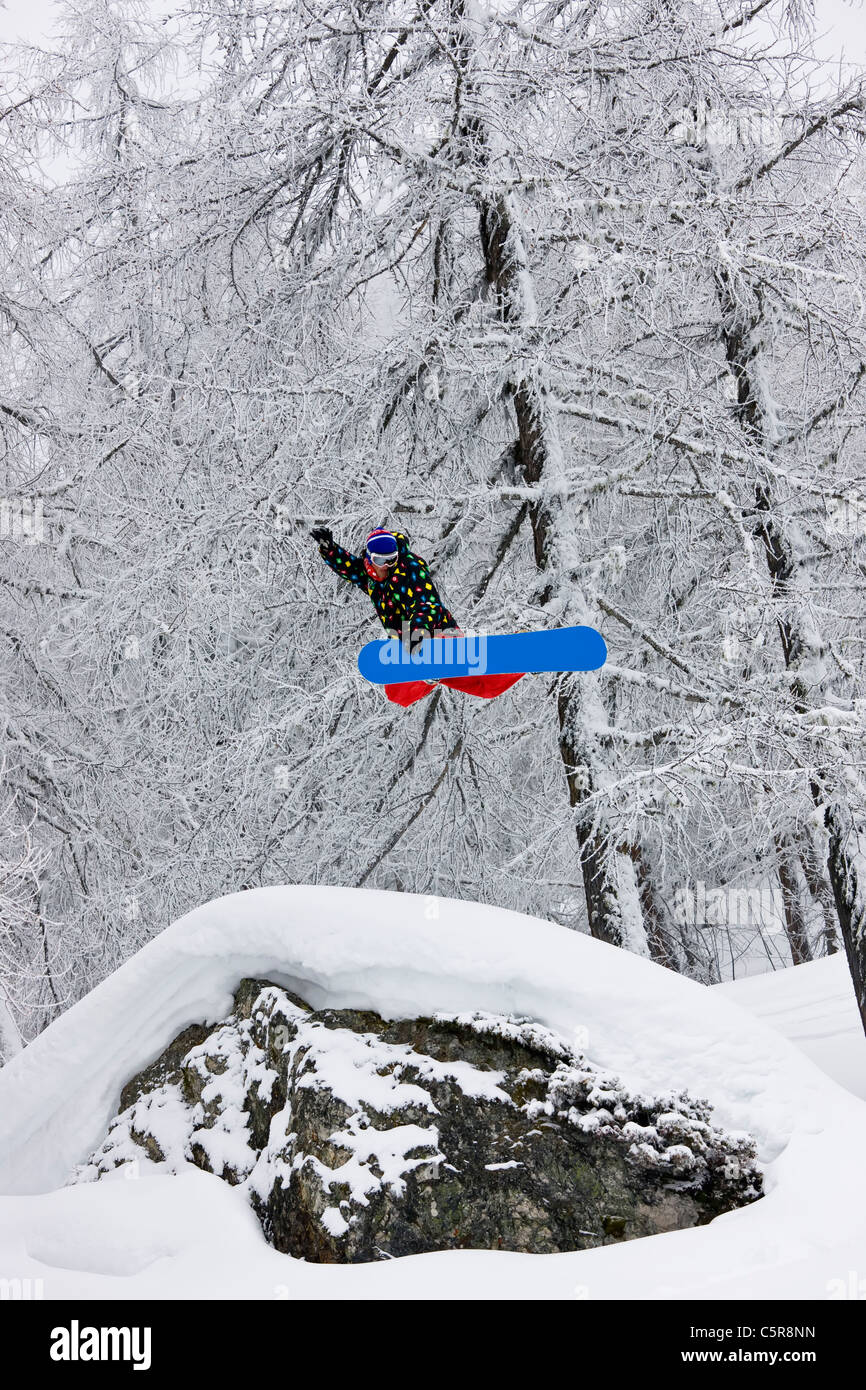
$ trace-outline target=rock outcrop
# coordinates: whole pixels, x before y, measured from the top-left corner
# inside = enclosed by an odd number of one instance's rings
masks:
[[[652,1096],[631,1095],[615,1077],[601,1072],[554,1033],[528,1020],[479,1013],[386,1022],[376,1014],[347,1009],[313,1010],[302,1000],[268,981],[243,980],[231,1016],[211,1028],[196,1024],[182,1032],[156,1061],[128,1082],[104,1145],[76,1175],[88,1181],[143,1154],[176,1170],[189,1161],[246,1190],[269,1241],[280,1250],[312,1261],[355,1262],[453,1248],[481,1248],[544,1253],[579,1249],[697,1225],[762,1195],[752,1139],[725,1133],[711,1123],[709,1104],[678,1091]]]

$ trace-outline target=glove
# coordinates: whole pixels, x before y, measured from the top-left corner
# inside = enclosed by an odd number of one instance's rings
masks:
[[[332,546],[334,542],[332,531],[326,527],[317,527],[310,530],[310,536],[320,545]]]

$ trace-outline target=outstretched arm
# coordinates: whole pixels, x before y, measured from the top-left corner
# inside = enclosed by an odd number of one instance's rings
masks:
[[[367,581],[362,560],[337,544],[334,540],[330,529],[323,527],[313,529],[310,533],[319,546],[320,553],[325,562],[339,577],[365,589]]]

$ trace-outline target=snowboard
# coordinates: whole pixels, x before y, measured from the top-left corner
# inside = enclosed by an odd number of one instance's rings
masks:
[[[547,672],[598,670],[606,661],[607,647],[600,633],[588,626],[574,626],[565,628],[491,636],[485,634],[426,637],[413,654],[396,637],[367,643],[358,654],[358,667],[361,675],[375,685],[396,685],[421,681]]]

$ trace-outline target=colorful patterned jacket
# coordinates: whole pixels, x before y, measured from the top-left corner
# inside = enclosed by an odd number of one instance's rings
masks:
[[[402,622],[407,621],[410,630],[443,631],[457,626],[454,616],[443,605],[425,561],[410,550],[406,535],[394,532],[398,547],[398,563],[380,582],[366,573],[363,559],[352,554],[335,543],[320,545],[320,552],[327,565],[340,577],[356,585],[369,595],[385,629],[401,635]]]

